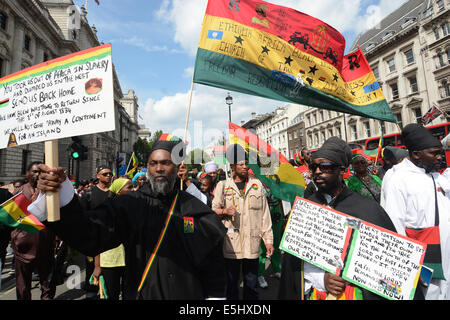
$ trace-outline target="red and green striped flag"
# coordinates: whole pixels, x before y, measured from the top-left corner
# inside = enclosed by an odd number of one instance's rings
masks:
[[[396,123],[395,119],[378,82],[361,50],[344,56],[345,39],[336,29],[317,19],[293,9],[256,0],[209,0],[204,18],[196,60],[193,82],[272,99],[367,117]]]
[[[23,193],[19,193],[19,194],[0,205],[0,222],[6,225],[11,227],[20,229],[25,231],[31,234],[34,234],[39,231],[46,227],[32,214],[28,212],[27,208],[31,203],[25,196]]]
[[[241,145],[249,156],[249,167],[258,179],[269,187],[272,195],[279,199],[294,203],[296,196],[303,197],[305,188],[305,181],[301,173],[296,170],[282,154],[255,135],[243,128],[230,122],[229,125],[229,140],[230,144],[237,144]]]

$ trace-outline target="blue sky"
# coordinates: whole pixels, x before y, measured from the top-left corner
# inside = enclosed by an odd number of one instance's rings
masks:
[[[124,94],[130,89],[134,89],[139,99],[140,122],[152,131],[161,130],[183,137],[196,50],[207,0],[100,0],[100,6],[93,0],[87,0],[88,18],[89,23],[97,28],[99,40],[105,43],[112,43],[113,62]],[[406,0],[272,0],[268,2],[293,8],[325,21],[341,32],[346,39],[347,51],[359,33],[376,26],[380,19],[400,6]],[[189,121],[188,140],[193,141],[195,146],[204,146],[227,130],[228,108],[224,101],[228,91],[195,84]],[[239,124],[244,120],[250,120],[252,112],[261,113],[272,112],[277,106],[285,106],[286,103],[230,92],[234,99],[232,110],[232,122]],[[77,6],[85,4],[85,0],[73,0]]]

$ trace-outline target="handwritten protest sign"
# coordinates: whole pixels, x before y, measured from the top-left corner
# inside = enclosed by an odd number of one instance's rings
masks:
[[[298,197],[295,202],[280,245],[281,249],[326,271],[338,275],[348,281],[388,299],[395,300],[409,300],[413,298],[419,277],[426,248],[426,245],[369,223]]]
[[[78,52],[33,66],[0,79],[0,149],[21,145],[107,131],[115,130],[111,47],[110,43],[101,46]]]

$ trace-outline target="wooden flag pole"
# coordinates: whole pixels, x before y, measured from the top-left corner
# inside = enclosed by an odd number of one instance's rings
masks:
[[[60,221],[60,203],[59,192],[54,193],[46,193],[47,218],[47,221],[51,222]],[[47,167],[54,168],[58,167],[58,140],[45,141],[45,160]]]
[[[193,93],[194,85],[194,81],[192,80],[190,92],[186,118],[184,136],[184,143],[186,143],[187,137],[188,127],[190,115],[191,106]],[[180,186],[180,190],[183,190],[183,182],[181,179]],[[184,160],[183,159],[182,164],[184,164]]]

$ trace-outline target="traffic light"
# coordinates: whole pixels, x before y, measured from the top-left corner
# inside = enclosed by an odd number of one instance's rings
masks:
[[[82,140],[78,137],[74,137],[72,138],[73,142],[70,146],[71,158],[75,160],[84,161],[82,160],[87,160],[88,156],[87,158],[88,147],[84,146],[81,141]]]

